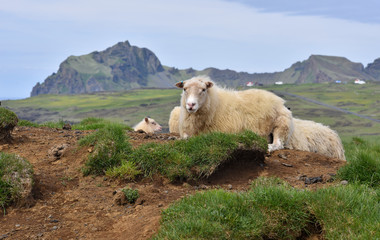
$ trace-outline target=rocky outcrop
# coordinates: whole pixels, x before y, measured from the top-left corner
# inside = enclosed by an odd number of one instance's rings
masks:
[[[79,56],[71,56],[64,61],[60,66],[58,71],[50,76],[42,83],[37,83],[31,92],[31,96],[35,96],[41,94],[75,94],[96,92],[103,91],[117,91],[134,88],[148,87],[149,75],[153,75],[165,71],[159,60],[152,51],[145,48],[139,48],[131,45],[127,42],[121,42],[101,52],[94,52],[87,55]]]

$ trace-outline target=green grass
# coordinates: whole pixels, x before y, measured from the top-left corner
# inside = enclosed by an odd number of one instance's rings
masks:
[[[105,127],[100,129],[96,132],[81,139],[79,143],[83,146],[94,146],[93,152],[86,163],[83,172],[85,175],[92,174],[98,175],[103,174],[113,177],[117,177],[125,179],[133,179],[141,173],[145,176],[151,176],[156,173],[160,173],[172,180],[196,179],[209,176],[222,164],[230,158],[231,154],[240,149],[255,149],[264,153],[267,151],[267,143],[264,139],[249,131],[244,132],[240,134],[234,134],[212,133],[193,137],[187,140],[180,140],[162,144],[154,143],[150,143],[141,145],[133,150],[123,128],[114,124],[110,124]]]
[[[360,184],[366,184],[373,187],[380,186],[380,144],[366,141],[360,138],[355,137],[349,142],[344,143],[346,153],[345,154],[347,158],[348,164],[342,167],[338,170],[338,174],[339,178]]]
[[[90,145],[94,146],[94,153],[91,154],[83,169],[82,168],[84,175],[94,174],[97,175],[103,175],[107,170],[112,168],[116,166],[120,166],[123,160],[125,160],[127,156],[131,151],[131,146],[125,133],[125,128],[124,128],[118,124],[109,124],[94,133],[83,138],[79,142],[80,145]]]
[[[125,188],[121,190],[124,194],[129,203],[133,204],[133,202],[134,204],[139,197],[139,194],[137,189]]]
[[[40,123],[47,122],[56,122],[62,119],[69,122],[79,122],[84,119],[89,117],[100,118],[124,123],[130,126],[134,125],[141,121],[144,117],[149,116],[153,118],[160,123],[160,125],[168,126],[169,114],[173,107],[179,105],[180,95],[180,90],[174,89],[146,89],[142,90],[134,90],[123,92],[74,95],[40,95],[33,97],[20,100],[3,101],[2,103],[21,116],[29,117],[35,119],[34,122]],[[47,114],[38,114],[42,112]]]
[[[160,230],[152,239],[295,239],[304,238],[312,231],[321,231],[326,239],[376,239],[380,237],[378,230],[380,226],[380,205],[378,192],[371,188],[364,186],[352,185],[336,187],[314,191],[301,191],[293,188],[279,179],[267,178],[259,178],[253,182],[252,188],[248,191],[237,193],[220,190],[212,190],[204,192],[199,192],[178,201],[163,211]]]
[[[315,192],[309,193],[310,197],[308,203],[310,212],[314,215],[318,223],[322,226],[323,234],[326,239],[364,239],[380,239],[380,192],[365,185],[350,185],[346,186],[332,187],[329,188],[321,189]]]
[[[143,172],[145,176],[150,176],[155,173],[159,173],[166,176],[171,180],[196,179],[209,176],[223,163],[228,160],[232,153],[240,149],[255,149],[266,153],[267,145],[266,141],[250,131],[247,131],[240,134],[226,134],[216,132],[193,137],[186,140],[180,140],[164,144],[151,143],[142,145],[133,151],[129,156],[129,160],[135,163]]]
[[[3,209],[10,204],[17,201],[20,197],[20,193],[23,192],[24,188],[22,178],[32,177],[33,173],[32,165],[26,160],[18,156],[11,154],[0,152],[0,205]]]

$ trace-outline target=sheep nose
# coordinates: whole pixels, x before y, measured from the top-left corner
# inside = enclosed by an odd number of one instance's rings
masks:
[[[193,107],[197,104],[195,103],[188,103],[187,104],[189,107]]]

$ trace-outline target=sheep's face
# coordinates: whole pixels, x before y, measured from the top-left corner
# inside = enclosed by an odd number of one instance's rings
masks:
[[[162,130],[162,128],[154,119],[146,117],[144,120],[147,125],[151,128],[153,132],[158,132]]]
[[[184,98],[182,103],[186,109],[189,113],[194,113],[196,112],[203,106],[207,99],[208,89],[212,87],[213,85],[214,84],[210,81],[203,81],[200,79],[193,79],[195,78],[182,82],[177,83],[176,86],[183,89],[183,93],[182,94],[183,98]]]

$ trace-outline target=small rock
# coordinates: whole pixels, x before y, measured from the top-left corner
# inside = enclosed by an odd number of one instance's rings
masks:
[[[293,165],[285,163],[280,163],[284,166],[289,167],[293,167]]]
[[[20,224],[16,224],[15,227],[17,228],[21,226]]]
[[[58,223],[60,221],[56,219],[52,219],[51,221],[50,219],[50,223]]]
[[[203,184],[202,184],[198,187],[201,189],[208,189],[209,187]]]
[[[323,182],[322,176],[318,177],[306,177],[305,182],[305,184],[313,184],[319,182]]]
[[[339,183],[342,185],[347,185],[348,183],[348,181],[347,180],[343,180]]]
[[[158,206],[159,207],[163,207],[163,203],[159,203]]]
[[[281,159],[287,160],[287,157],[283,154],[278,154],[278,157],[283,158]]]
[[[166,190],[164,191],[163,192],[163,193],[168,194],[168,191]]]
[[[231,184],[230,183],[227,187],[227,189],[231,190],[233,188]]]
[[[70,124],[69,123],[65,123],[63,127],[64,130],[71,130],[72,128]]]
[[[2,234],[4,235],[0,235],[0,240],[5,239],[9,236],[6,234]]]
[[[57,230],[59,228],[57,226],[53,226],[52,229],[53,230]]]

